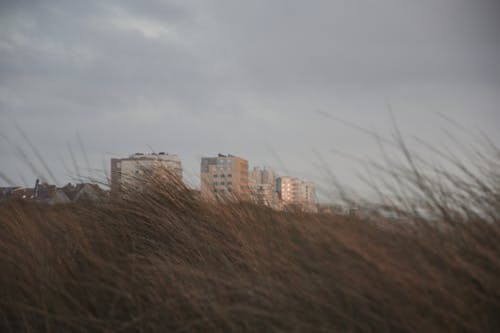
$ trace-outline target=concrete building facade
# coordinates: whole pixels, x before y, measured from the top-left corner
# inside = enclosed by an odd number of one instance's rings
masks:
[[[232,155],[228,155],[218,154],[218,157],[203,157],[201,160],[200,180],[201,184],[201,196],[206,199],[209,198],[220,198],[248,200],[250,197],[249,178],[248,167],[248,161],[242,158]]]
[[[149,154],[137,153],[125,158],[115,158],[111,159],[111,191],[114,192],[120,191],[126,183],[131,184],[138,181],[141,175],[142,175],[146,172],[151,172],[158,173],[158,176],[162,176],[166,178],[171,177],[176,177],[178,181],[182,181],[182,166],[180,158],[177,155],[162,152],[158,153],[153,153]]]
[[[316,202],[315,186],[313,182],[307,181],[292,177],[277,177],[277,191],[282,203],[284,207],[289,206],[294,206],[307,211],[317,211]]]
[[[279,208],[279,200],[276,185],[276,174],[273,169],[266,168],[254,167],[250,175],[250,187],[253,201],[258,204],[268,206],[276,209]]]

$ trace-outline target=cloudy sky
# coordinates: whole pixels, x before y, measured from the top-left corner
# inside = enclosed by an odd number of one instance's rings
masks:
[[[82,144],[92,169],[108,167],[110,157],[127,155],[134,152],[163,151],[180,154],[185,168],[185,178],[197,185],[200,157],[223,153],[231,153],[247,158],[251,165],[267,165],[287,174],[322,182],[324,163],[342,180],[351,181],[358,167],[353,160],[337,153],[341,151],[357,157],[377,157],[377,146],[373,138],[354,126],[391,136],[390,106],[401,130],[410,138],[416,136],[437,144],[444,140],[443,129],[454,129],[447,117],[472,131],[485,133],[498,143],[500,139],[500,4],[495,0],[331,0],[325,1],[268,0],[256,1],[215,0],[91,1],[72,0],[46,1],[0,0],[0,171],[13,182],[25,185],[35,183],[32,168],[50,181],[50,176],[36,156],[41,155],[59,184],[66,183],[74,170],[71,151],[83,174],[87,164],[82,153]],[[458,138],[468,140],[469,136],[459,131]]]

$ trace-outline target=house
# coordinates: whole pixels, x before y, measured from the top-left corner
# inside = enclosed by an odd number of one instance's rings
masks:
[[[71,202],[86,201],[95,201],[103,197],[105,193],[97,184],[85,183],[73,184],[69,183],[61,188],[61,189],[65,194]]]

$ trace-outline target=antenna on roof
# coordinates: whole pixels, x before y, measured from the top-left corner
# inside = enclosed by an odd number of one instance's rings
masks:
[[[38,198],[39,192],[39,184],[40,182],[38,178],[37,177],[35,184],[34,190],[33,193],[33,197],[34,199]]]

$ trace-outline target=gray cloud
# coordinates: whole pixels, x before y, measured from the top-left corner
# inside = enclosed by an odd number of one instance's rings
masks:
[[[402,130],[411,135],[418,135],[431,141],[440,139],[444,122],[435,114],[442,113],[474,129],[481,128],[498,143],[500,74],[499,7],[496,1],[435,0],[327,1],[128,1],[4,1],[0,2],[0,133],[16,141],[19,137],[11,124],[17,123],[29,134],[63,183],[67,178],[59,160],[69,161],[67,142],[75,143],[76,132],[80,131],[93,166],[99,169],[110,155],[147,150],[149,145],[155,149],[179,153],[195,184],[199,156],[227,151],[247,157],[251,163],[266,163],[282,168],[272,152],[276,152],[292,172],[320,181],[313,150],[320,152],[342,178],[352,181],[352,163],[329,153],[333,147],[360,156],[376,156],[375,145],[369,137],[315,111],[320,110],[387,135],[391,130],[386,104],[390,101]],[[12,148],[5,140],[0,143],[1,171],[18,181],[34,177],[20,165]]]

